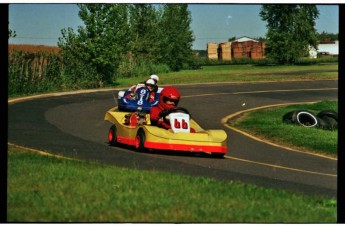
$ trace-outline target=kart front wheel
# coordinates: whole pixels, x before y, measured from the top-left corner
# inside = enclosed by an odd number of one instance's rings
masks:
[[[135,138],[135,146],[136,150],[140,152],[144,152],[145,150],[144,144],[145,142],[145,132],[143,130],[139,130]]]
[[[117,143],[117,136],[116,131],[117,133],[116,126],[114,125],[112,125],[108,132],[108,141],[110,145],[115,146]]]

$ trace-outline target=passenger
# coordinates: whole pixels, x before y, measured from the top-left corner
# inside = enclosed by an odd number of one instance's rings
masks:
[[[179,92],[175,87],[169,86],[163,89],[160,94],[159,101],[158,105],[154,107],[151,108],[150,115],[151,124],[160,127],[167,129],[171,129],[171,127],[170,122],[163,119],[162,114],[166,112],[168,110],[172,108],[177,107],[180,97],[180,93]]]
[[[157,84],[159,80],[159,79],[158,75],[152,74],[150,77],[150,78],[155,80]]]
[[[149,77],[155,81],[155,85],[154,90],[156,93],[158,90],[158,84],[157,86],[159,79],[158,75],[153,74]]]
[[[152,80],[151,78],[146,81],[145,82],[145,86],[148,92],[147,99],[145,99],[149,102],[151,102],[155,100],[157,88],[156,90],[156,86],[157,87],[156,83],[153,78]]]
[[[139,89],[145,87],[145,83],[147,80],[143,82],[141,82],[136,85],[131,86],[128,90],[132,92],[126,97],[130,97],[134,98],[136,96],[138,88]],[[158,86],[157,84],[159,80],[159,77],[157,75],[153,74],[149,77],[149,79],[153,79],[155,81],[155,85],[153,86],[154,90],[154,92],[157,92],[158,90]]]

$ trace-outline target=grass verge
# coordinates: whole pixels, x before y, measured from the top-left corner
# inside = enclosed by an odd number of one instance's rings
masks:
[[[228,122],[231,126],[235,127],[255,136],[260,137],[285,146],[289,146],[301,150],[322,153],[330,156],[337,157],[338,130],[333,130],[333,131],[311,128],[304,127],[296,125],[283,123],[282,119],[283,115],[290,111],[299,110],[308,110],[316,115],[316,114],[322,110],[333,110],[338,112],[338,101],[323,101],[312,104],[301,104],[255,111],[246,113],[237,120],[235,119]]]
[[[227,65],[207,66],[203,66],[202,69],[194,70],[183,70],[176,72],[164,73],[158,74],[160,78],[158,85],[177,84],[190,84],[197,83],[220,82],[244,82],[269,81],[307,80],[338,79],[338,63],[333,63],[331,64],[325,64],[301,66],[291,65],[262,66],[248,65]],[[107,84],[104,88],[118,88],[129,87],[147,79],[149,75],[143,75],[143,76],[124,78],[118,78],[111,84]],[[56,89],[52,88],[45,91],[43,93],[65,92],[72,91],[76,91],[70,88]],[[13,93],[10,92],[8,97],[13,98],[20,97],[26,94],[22,93]],[[31,91],[30,95],[36,95],[41,93],[33,90],[32,90]],[[77,83],[75,87],[79,87]]]
[[[195,83],[220,82],[241,82],[264,81],[275,81],[298,80],[304,80],[308,79],[312,80],[321,79],[338,79],[338,64],[328,64],[326,65],[291,66],[286,65],[274,66],[237,65],[206,66],[204,66],[199,70],[182,70],[178,72],[172,72],[164,74],[159,74],[160,80],[158,85],[175,84],[186,83],[190,84]],[[132,78],[119,78],[116,82],[118,87],[127,87],[147,79],[148,75]]]
[[[275,222],[296,223],[336,223],[337,217],[336,200],[317,197],[304,196],[280,190],[268,189],[236,182],[223,182],[204,177],[192,177],[153,171],[142,171],[103,165],[95,163],[70,160],[40,155],[9,146],[8,173],[8,198],[7,202],[8,214],[7,218],[8,222],[166,222],[184,222],[191,223],[195,222],[218,223],[254,222],[263,223]]]

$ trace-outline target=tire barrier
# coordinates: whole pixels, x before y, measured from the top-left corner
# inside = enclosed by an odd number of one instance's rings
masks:
[[[300,125],[306,127],[319,127],[320,123],[319,118],[312,113],[306,110],[295,110],[297,111],[293,111],[286,113],[283,117],[283,122],[295,124]]]
[[[323,123],[322,128],[325,129],[330,130],[334,130],[338,129],[338,113],[334,111],[330,110],[326,110],[319,112],[317,115],[317,117],[319,117]]]
[[[291,124],[294,124],[299,125],[304,127],[315,128],[319,128],[327,130],[334,130],[338,129],[338,113],[334,111],[330,110],[325,110],[320,112],[316,115],[313,113],[309,111],[305,110],[296,110],[286,113],[283,117],[283,122]]]

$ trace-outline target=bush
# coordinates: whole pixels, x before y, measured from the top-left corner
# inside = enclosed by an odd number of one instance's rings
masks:
[[[231,60],[231,64],[237,65],[248,64],[253,64],[255,60],[254,60],[250,58],[234,58]]]
[[[318,59],[314,58],[298,58],[300,59],[296,60],[295,64],[298,65],[311,65],[316,64],[318,63]]]
[[[171,71],[171,70],[168,65],[164,64],[155,64],[148,60],[142,57],[143,58],[138,58],[134,59],[133,57],[127,56],[125,57],[124,57],[120,64],[115,77],[114,79],[119,78],[137,77],[139,76],[146,75],[163,73],[167,73]]]
[[[65,64],[65,68],[61,73],[62,82],[61,80],[61,89],[65,90],[66,89],[81,89],[98,88],[103,86],[102,76],[101,75],[97,73],[96,69],[89,65],[76,59],[72,61],[71,61],[67,64]]]
[[[255,65],[260,66],[274,65],[277,63],[272,59],[267,58],[263,58],[261,59],[256,59],[254,62]]]
[[[249,58],[233,58],[231,61],[227,60],[211,60],[206,57],[195,57],[194,61],[193,61],[195,65],[205,66],[220,65],[236,65],[251,64],[259,66],[272,65],[277,65],[278,63],[272,59],[270,58],[255,59]],[[338,62],[338,57],[329,57],[313,58],[309,58],[303,57],[305,58],[300,58],[293,64],[298,65],[307,65],[325,63],[334,63]]]
[[[313,58],[308,58],[304,57],[306,58],[299,58],[295,63],[295,65],[309,65],[313,64],[328,63],[334,63],[338,62],[338,57],[329,57]]]

